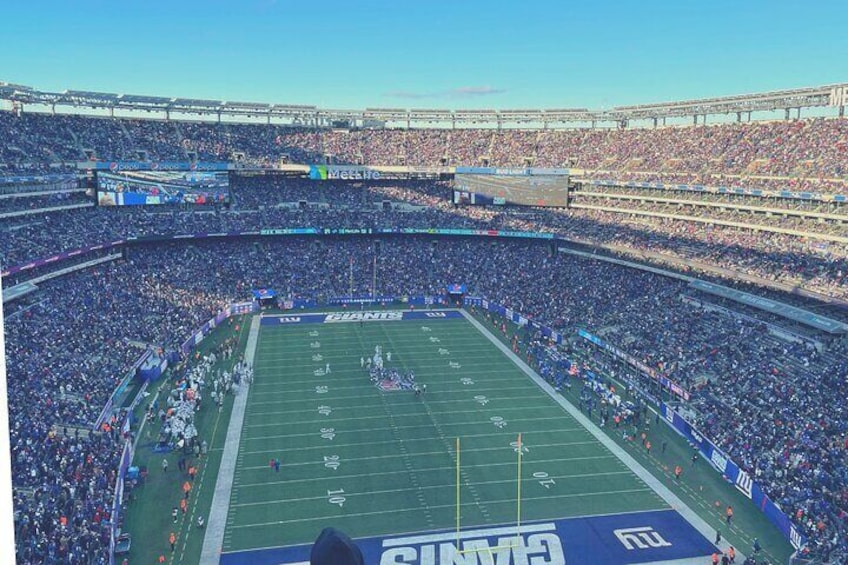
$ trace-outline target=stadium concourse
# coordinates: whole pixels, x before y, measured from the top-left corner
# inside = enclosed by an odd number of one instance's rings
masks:
[[[178,122],[0,112],[0,162],[10,174],[36,174],[85,159],[134,160],[141,149],[157,160],[236,160],[255,165],[325,162],[389,165],[478,165],[483,158],[497,166],[568,166],[585,170],[586,181],[568,209],[454,206],[449,182],[432,180],[329,181],[318,191],[308,179],[234,175],[230,208],[100,208],[84,190],[52,185],[23,191],[13,182],[0,187],[0,260],[5,289],[96,258],[103,263],[37,282],[38,291],[4,304],[18,563],[108,563],[112,492],[122,444],[120,430],[90,431],[118,383],[146,345],[172,352],[199,326],[227,304],[247,299],[256,287],[275,288],[287,300],[353,295],[441,294],[447,281],[462,281],[472,293],[498,302],[569,335],[579,328],[590,330],[689,389],[699,428],[757,480],[809,540],[806,556],[837,564],[848,557],[848,429],[844,388],[848,382],[848,349],[843,341],[817,333],[789,342],[769,330],[785,322],[737,304],[719,303],[680,280],[604,261],[557,252],[552,242],[427,236],[267,237],[125,243],[128,238],[298,228],[338,229],[425,228],[499,229],[551,233],[619,258],[633,258],[801,306],[845,321],[847,312],[815,300],[848,301],[848,254],[845,204],[704,193],[678,193],[617,185],[590,185],[589,180],[682,182],[846,194],[846,119],[788,121],[674,128],[542,131],[504,130],[333,130],[225,123]],[[31,268],[15,269],[57,253],[112,242],[117,245]],[[720,224],[714,220],[747,223],[749,228]],[[760,213],[778,206],[792,214]],[[315,204],[304,208],[287,206],[302,200]],[[379,276],[373,289],[375,256]],[[780,287],[804,291],[785,295]]]

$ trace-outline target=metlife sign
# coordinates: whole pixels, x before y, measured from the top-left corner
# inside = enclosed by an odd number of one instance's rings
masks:
[[[309,178],[313,180],[378,180],[382,177],[380,171],[368,167],[356,166],[313,165],[310,165]]]
[[[364,538],[355,540],[362,552],[366,565],[616,565],[667,562],[686,559],[706,563],[715,547],[674,510],[663,510],[621,515],[584,517],[526,523],[517,528],[515,524],[463,529],[459,534],[454,530]],[[220,565],[308,565],[311,543],[299,546],[262,549],[221,554]]]

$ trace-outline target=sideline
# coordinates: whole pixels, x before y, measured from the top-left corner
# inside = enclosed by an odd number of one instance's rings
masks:
[[[472,325],[510,359],[532,380],[605,447],[619,459],[655,492],[708,540],[712,540],[715,533],[714,529],[673,492],[622,448],[604,433],[598,426],[558,393],[528,365],[516,355],[473,316],[463,309],[461,313]],[[737,560],[744,561],[746,556],[737,549]],[[723,539],[720,547],[723,551],[727,549],[727,542]]]
[[[242,382],[234,401],[223,454],[221,461],[200,557],[200,565],[218,565],[223,547],[223,542],[233,482],[250,384]],[[253,367],[260,326],[260,316],[254,316],[251,325],[245,353],[245,362]]]

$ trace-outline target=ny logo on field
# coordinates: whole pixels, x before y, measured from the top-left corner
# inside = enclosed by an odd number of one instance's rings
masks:
[[[737,489],[750,499],[752,499],[752,493],[753,481],[748,473],[740,469],[735,482],[735,485]]]
[[[641,527],[621,529],[614,530],[614,534],[627,550],[656,548],[665,547],[670,547],[672,544],[664,539],[662,536],[651,527]]]

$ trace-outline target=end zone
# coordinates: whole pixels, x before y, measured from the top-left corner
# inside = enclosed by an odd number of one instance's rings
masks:
[[[381,322],[396,321],[457,319],[463,317],[459,311],[455,310],[421,311],[406,311],[390,310],[388,311],[366,311],[299,314],[265,315],[261,316],[261,325],[266,326],[272,326],[302,324],[337,323],[366,322]]]
[[[368,565],[527,565],[531,563],[544,563],[548,565],[612,565],[704,562],[715,550],[714,546],[676,511],[670,509],[627,514],[594,516],[525,523],[517,533],[515,525],[468,529],[461,532],[458,547],[456,532],[447,530],[426,533],[364,538],[356,540]],[[271,548],[225,553],[221,555],[220,565],[299,565],[309,562],[311,544],[298,546]],[[458,550],[473,550],[461,554]]]

